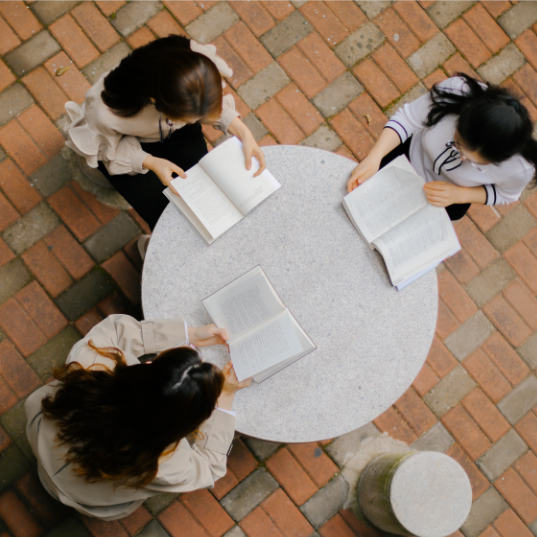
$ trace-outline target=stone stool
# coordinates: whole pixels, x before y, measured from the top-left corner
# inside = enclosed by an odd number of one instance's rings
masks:
[[[462,467],[453,459],[445,454],[429,451],[430,452],[391,453],[378,456],[370,462],[362,474],[358,486],[358,499],[364,514],[374,525],[383,530],[398,535],[422,537],[446,537],[459,529],[468,516],[472,503],[472,492],[469,479]]]

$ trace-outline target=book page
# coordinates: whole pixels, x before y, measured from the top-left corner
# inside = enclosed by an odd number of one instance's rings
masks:
[[[282,314],[249,334],[234,342],[229,344],[231,360],[236,374],[239,381],[243,380],[277,364],[301,352],[302,346],[296,333],[289,313],[286,309]]]
[[[416,174],[394,166],[384,168],[345,197],[344,202],[352,216],[352,220],[360,230],[366,241],[370,243],[384,233],[427,205],[427,201],[423,188],[425,181]]]
[[[274,192],[282,186],[267,169],[259,176],[254,178],[254,174],[260,167],[256,158],[252,158],[252,165],[250,171],[245,168],[245,158],[241,141],[234,137],[222,143],[201,159],[200,164],[235,205],[243,215],[245,215]]]
[[[172,184],[184,201],[191,209],[213,238],[218,237],[243,218],[242,214],[211,179],[199,164],[186,171],[187,179],[177,178],[173,180]]]
[[[202,301],[214,322],[218,326],[227,329],[230,344],[264,323],[277,316],[286,310],[273,290],[265,275],[260,267],[255,267],[260,270],[252,270],[214,294]]]
[[[436,261],[441,262],[446,255],[459,245],[457,237],[446,210],[428,205],[407,219],[395,228],[390,230],[374,241],[374,245],[384,257],[392,283],[395,285],[419,272]]]

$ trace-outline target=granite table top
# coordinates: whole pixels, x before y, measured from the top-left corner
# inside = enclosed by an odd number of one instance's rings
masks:
[[[184,318],[192,327],[212,322],[200,301],[258,264],[262,266],[283,301],[319,348],[265,381],[238,392],[234,405],[237,431],[247,435],[276,442],[310,442],[336,437],[362,426],[380,415],[406,391],[422,368],[435,332],[438,304],[436,272],[432,271],[400,292],[391,286],[382,258],[363,241],[349,220],[342,206],[346,183],[355,163],[339,155],[317,149],[299,146],[273,146],[264,148],[268,168],[283,186],[249,214],[209,247],[178,210],[170,204],[159,220],[149,245],[142,276],[142,301],[145,319]],[[222,367],[229,358],[225,346],[203,348],[203,358]]]

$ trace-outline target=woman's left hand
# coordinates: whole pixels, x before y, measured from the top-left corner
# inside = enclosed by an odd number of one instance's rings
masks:
[[[423,188],[427,198],[430,204],[437,207],[446,207],[453,204],[461,203],[459,189],[462,187],[443,181],[434,181],[425,184]]]
[[[214,324],[210,324],[198,327],[188,327],[189,337],[190,342],[196,346],[201,347],[226,344],[228,337],[226,330],[218,327]]]

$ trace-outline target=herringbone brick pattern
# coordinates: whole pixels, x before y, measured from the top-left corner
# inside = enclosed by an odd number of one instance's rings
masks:
[[[230,2],[199,1],[127,2],[121,0],[92,2],[0,1],[0,327],[0,536],[162,536],[247,537],[320,535],[324,537],[384,535],[345,509],[313,515],[307,508],[309,499],[340,486],[339,461],[327,443],[280,446],[251,439],[238,440],[230,457],[228,473],[212,490],[153,498],[125,520],[107,523],[83,518],[52,500],[39,485],[32,453],[25,438],[24,399],[49,378],[54,365],[62,362],[75,342],[106,315],[120,311],[140,317],[140,261],[134,243],[145,226],[133,211],[119,211],[103,205],[73,181],[60,153],[64,140],[61,127],[65,101],[81,102],[92,83],[133,49],[169,33],[188,35],[203,43],[214,43],[234,71],[225,91],[232,94],[244,119],[262,145],[299,143],[326,149],[358,161],[368,153],[386,121],[399,105],[424,93],[435,83],[460,70],[508,88],[521,98],[537,122],[537,2],[292,1]],[[420,449],[442,450],[460,462],[469,474],[475,498],[470,518],[456,535],[468,537],[523,537],[537,534],[537,192],[528,190],[517,203],[499,207],[474,206],[456,227],[463,249],[438,271],[440,301],[436,337],[421,373],[401,399],[370,425]],[[222,133],[206,127],[205,134],[211,144],[218,144]],[[97,251],[91,239],[97,235],[110,249]]]

